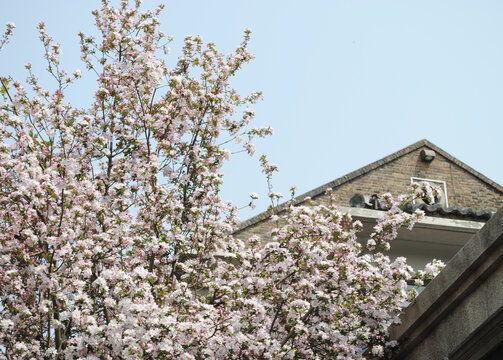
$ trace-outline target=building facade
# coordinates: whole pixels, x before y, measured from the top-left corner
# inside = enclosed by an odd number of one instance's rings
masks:
[[[401,317],[402,323],[390,327],[390,337],[401,345],[393,355],[393,359],[431,360],[503,360],[503,187],[494,182],[425,139],[421,140],[384,158],[299,196],[293,201],[297,204],[303,204],[309,197],[314,204],[327,204],[326,188],[331,188],[342,210],[363,223],[364,231],[357,236],[363,241],[369,236],[376,221],[383,213],[375,199],[380,195],[388,192],[396,196],[405,192],[412,182],[425,181],[441,187],[442,195],[433,205],[419,201],[408,206],[410,211],[419,208],[425,211],[426,217],[411,230],[401,230],[391,246],[390,257],[405,256],[412,267],[421,268],[435,257],[447,263],[446,267],[405,310]],[[274,226],[270,219],[271,213],[265,212],[242,223],[235,236],[245,239],[253,235],[260,235],[263,241],[268,241],[268,233]]]

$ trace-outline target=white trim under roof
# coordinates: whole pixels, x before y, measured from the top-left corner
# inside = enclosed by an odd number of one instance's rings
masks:
[[[437,217],[425,216],[420,222],[415,225],[416,228],[421,227],[427,227],[448,230],[455,230],[459,232],[465,232],[474,233],[484,226],[485,222],[466,220],[454,219]],[[359,219],[364,219],[375,220],[384,217],[385,211],[361,208],[347,207],[341,207],[341,209],[344,213],[348,213],[353,217]]]

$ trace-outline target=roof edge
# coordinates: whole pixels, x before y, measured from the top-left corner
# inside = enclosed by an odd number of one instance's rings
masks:
[[[503,193],[503,187],[467,165],[437,146],[425,139],[422,139],[406,147],[356,170],[307,192],[296,197],[292,200],[284,202],[278,206],[276,213],[284,211],[286,207],[293,203],[296,205],[305,202],[307,198],[314,198],[324,194],[328,188],[335,188],[356,178],[366,174],[375,169],[387,164],[424,146],[428,147],[471,174],[500,192]],[[235,233],[238,233],[251,226],[266,220],[272,215],[272,211],[268,210],[261,213],[240,223]]]
[[[495,182],[466,164],[456,158],[437,146],[425,139],[423,139],[424,145],[429,147],[433,150],[439,153],[450,161],[484,182],[488,185],[494,188],[503,194],[503,186]]]

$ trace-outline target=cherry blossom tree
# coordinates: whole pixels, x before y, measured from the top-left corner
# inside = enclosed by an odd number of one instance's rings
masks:
[[[277,225],[267,243],[255,236],[242,242],[232,235],[238,223],[237,208],[219,197],[222,164],[232,155],[226,144],[237,144],[252,156],[255,150],[253,138],[271,135],[273,129],[249,127],[255,113],[250,107],[261,97],[260,92],[241,97],[228,82],[254,56],[248,51],[249,29],[237,50],[228,56],[217,51],[213,43],[204,44],[200,37],[188,36],[175,67],[166,66],[170,38],[159,30],[160,7],[153,11],[140,11],[140,0],[131,5],[125,0],[116,8],[104,0],[101,9],[93,12],[100,37],[95,38],[80,34],[81,58],[87,70],[97,75],[97,89],[88,109],[72,107],[64,92],[82,76],[81,70],[66,72],[59,61],[60,47],[48,34],[42,22],[38,26],[48,71],[57,82],[54,90],[45,89],[27,63],[28,78],[25,84],[7,77],[1,77],[0,146],[0,357],[6,359],[353,359],[382,355],[395,344],[387,340],[387,326],[398,318],[402,303],[415,295],[407,291],[407,281],[433,277],[443,264],[434,261],[425,271],[414,272],[401,257],[393,261],[385,254],[400,225],[412,227],[423,215],[404,213],[400,207],[415,197],[434,197],[436,190],[424,185],[413,185],[408,193],[395,200],[388,194],[381,199],[387,209],[365,247],[355,238],[362,225],[331,202],[328,206],[290,203],[272,219]],[[262,157],[262,166],[269,182],[276,167]],[[0,43],[0,49],[7,43],[15,25],[9,23]],[[277,201],[280,195],[270,191],[271,200]]]

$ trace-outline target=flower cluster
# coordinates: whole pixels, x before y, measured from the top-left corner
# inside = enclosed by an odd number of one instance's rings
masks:
[[[13,31],[15,28],[15,24],[11,22],[10,22],[6,24],[6,29],[4,33],[0,39],[0,50],[2,49],[4,45],[9,43],[9,39],[12,35]]]
[[[324,206],[290,206],[281,214],[266,246],[257,236],[243,242],[232,236],[238,221],[236,208],[220,199],[221,167],[232,153],[221,145],[234,140],[238,145],[245,134],[244,150],[253,155],[253,138],[272,134],[271,128],[247,128],[255,113],[250,107],[262,96],[258,92],[242,98],[229,84],[231,76],[254,56],[248,51],[249,29],[235,53],[225,55],[217,51],[213,43],[204,44],[199,36],[188,36],[175,68],[165,65],[168,37],[158,30],[162,6],[153,11],[140,11],[140,0],[131,5],[125,0],[116,8],[103,0],[101,9],[93,12],[101,37],[95,38],[80,34],[81,56],[85,68],[97,75],[97,88],[88,109],[74,108],[63,92],[83,75],[81,71],[66,72],[59,61],[60,47],[46,32],[43,22],[38,26],[48,70],[56,81],[56,89],[45,89],[26,64],[29,75],[26,89],[20,82],[2,78],[0,130],[0,357],[12,359],[289,359],[363,358],[362,349],[369,348],[374,356],[382,356],[391,343],[386,338],[388,322],[397,320],[401,304],[407,297],[406,282],[415,275],[402,258],[392,261],[382,253],[365,254],[355,236],[362,226],[332,204]],[[420,215],[404,215],[389,197],[390,214],[378,224],[372,240],[382,245],[390,242],[400,225],[410,226]],[[260,158],[269,182],[277,167]],[[422,273],[427,277],[434,276],[440,264],[433,264]],[[10,24],[0,46],[6,43],[14,27]],[[281,197],[270,188],[269,196],[274,203]]]
[[[406,226],[410,230],[424,216],[424,212],[418,209],[411,214],[405,212],[401,210],[402,207],[416,199],[433,199],[441,193],[439,187],[433,187],[426,183],[413,183],[408,189],[406,194],[402,194],[395,200],[393,196],[389,193],[383,194],[378,201],[380,201],[380,208],[388,210],[383,217],[374,228],[374,232],[371,235],[367,243],[368,249],[374,251],[378,245],[386,251],[390,249],[390,241],[397,237],[398,233],[398,229],[402,226]]]

